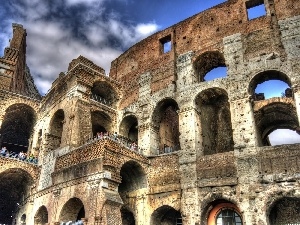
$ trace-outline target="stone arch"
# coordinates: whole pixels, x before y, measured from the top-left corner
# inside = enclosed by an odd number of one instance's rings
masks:
[[[78,198],[74,197],[70,199],[63,205],[63,206],[60,212],[59,217],[59,221],[62,222],[66,222],[73,221],[73,222],[81,220],[83,218],[85,218],[85,208],[83,202]]]
[[[122,206],[120,210],[121,211],[122,225],[133,225],[137,224],[135,222],[135,218],[134,214],[128,207],[124,206]]]
[[[180,149],[179,132],[179,119],[178,112],[179,108],[177,103],[174,99],[166,98],[157,103],[152,115],[153,130],[154,148],[159,149],[159,153],[166,153],[179,150]]]
[[[129,160],[123,164],[120,170],[121,182],[118,187],[118,191],[124,203],[124,204],[128,204],[127,194],[130,192],[142,189],[147,187],[147,179],[146,174],[143,168],[138,162],[131,160]]]
[[[231,151],[233,150],[233,136],[231,119],[230,106],[228,100],[228,96],[226,91],[220,88],[210,88],[203,91],[197,95],[194,101],[195,107],[198,114],[196,119],[200,122],[201,126],[201,131],[197,132],[202,136],[202,142],[203,154],[206,155]]]
[[[18,209],[18,206],[30,196],[32,191],[32,187],[34,183],[33,179],[28,172],[22,169],[16,168],[10,168],[0,173],[0,212],[1,210],[0,217],[0,224],[12,224],[13,217],[16,213]],[[25,216],[24,223],[26,220],[26,214]]]
[[[104,80],[95,80],[91,89],[91,98],[94,100],[106,105],[110,106],[115,107],[119,99],[119,95],[114,86],[108,82]]]
[[[258,85],[266,81],[273,80],[279,80],[285,82],[291,89],[291,81],[289,77],[284,73],[277,70],[265,70],[254,75],[249,83],[248,92],[250,94],[254,100],[263,100],[264,98],[264,96],[260,96],[260,94],[259,93],[255,94],[255,90],[257,86]]]
[[[2,147],[5,146],[9,151],[13,151],[17,153],[22,151],[27,152],[29,144],[29,140],[33,132],[33,128],[35,124],[37,117],[35,110],[31,106],[21,103],[11,105],[6,109],[3,121],[1,126],[0,133],[1,134],[0,139],[0,143]]]
[[[268,135],[272,132],[277,129],[286,129],[295,130],[298,126],[299,122],[298,121],[297,113],[294,104],[282,102],[278,102],[274,101],[264,106],[258,110],[254,112],[254,117],[258,135],[258,142],[259,146],[267,146],[271,144],[268,139]]]
[[[205,81],[205,77],[207,73],[208,73],[212,70],[219,67],[226,67],[224,55],[221,52],[217,51],[208,51],[206,52],[205,52],[196,58],[193,64],[194,66],[195,71],[198,77],[199,82],[201,82]]]
[[[283,197],[279,199],[273,202],[273,203],[269,208],[267,214],[268,218],[267,220],[269,225],[291,224],[299,224],[300,222],[300,198],[294,197]]]
[[[63,109],[58,109],[54,114],[51,119],[50,123],[49,132],[46,136],[46,142],[48,142],[49,143],[47,147],[48,151],[53,150],[54,150],[60,147],[62,143],[62,138],[64,129],[65,119],[65,114]]]
[[[93,136],[96,136],[97,132],[112,132],[112,125],[113,127],[112,119],[108,114],[102,111],[96,110],[91,112],[91,116],[92,130]]]
[[[172,207],[168,205],[164,205],[158,208],[152,213],[150,221],[150,225],[161,225],[165,224],[172,225],[182,224],[182,217],[180,211],[175,209]]]
[[[134,115],[126,115],[122,120],[121,125],[120,123],[119,134],[122,135],[124,137],[128,138],[129,140],[138,142],[138,120],[136,116]]]
[[[201,219],[201,224],[212,225],[220,225],[224,224],[237,225],[242,225],[243,223],[243,218],[242,214],[240,210],[235,203],[232,202],[224,199],[214,199],[216,200],[210,202],[206,204],[202,212]],[[222,223],[224,220],[228,220],[227,223]]]
[[[44,225],[48,223],[48,211],[47,209],[44,205],[40,207],[39,208],[36,213],[34,217],[34,225]]]

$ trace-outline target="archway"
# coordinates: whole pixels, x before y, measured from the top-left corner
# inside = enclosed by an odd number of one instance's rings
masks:
[[[61,222],[67,222],[71,221],[74,222],[79,221],[83,218],[85,218],[85,210],[84,206],[82,202],[79,198],[74,197],[74,198],[69,199],[64,205],[60,213],[59,220]]]
[[[207,205],[204,211],[204,213],[202,217],[202,221],[204,224],[211,225],[242,225],[243,223],[243,219],[240,211],[236,205],[228,201],[220,199],[221,200],[216,200]]]
[[[5,146],[9,151],[14,151],[16,154],[22,151],[27,152],[29,141],[36,119],[36,114],[33,108],[25,104],[14,104],[7,108],[6,111],[3,122],[1,126],[0,133],[0,141],[1,147]]]
[[[127,193],[147,187],[147,180],[146,175],[143,169],[140,164],[134,161],[128,161],[122,166],[120,171],[120,175],[123,181],[119,184],[118,191],[125,205],[128,203]]]
[[[231,119],[230,107],[227,94],[223,89],[217,88],[211,88],[201,92],[195,99],[195,106],[198,112],[198,120],[201,121],[201,135],[203,150],[204,155],[209,155],[217,153],[227,152],[233,150],[233,139]]]
[[[130,210],[123,206],[121,209],[122,225],[135,225],[135,219],[133,214]]]
[[[48,211],[46,207],[45,206],[41,206],[37,211],[34,217],[34,225],[46,225],[44,224],[48,223]]]
[[[138,142],[138,121],[136,117],[132,115],[131,115],[124,117],[124,118],[121,123],[120,128],[120,132],[119,130],[120,135],[127,138],[132,141]]]
[[[151,216],[151,220],[150,224],[153,225],[166,225],[164,224],[171,225],[182,225],[182,217],[179,211],[174,209],[174,208],[167,205],[163,205],[154,211]]]
[[[6,170],[0,174],[0,200],[1,198],[0,205],[0,224],[12,224],[12,221],[16,214],[21,204],[25,200],[29,197],[31,191],[31,187],[34,182],[32,177],[25,171],[21,169],[12,168],[7,170]],[[26,220],[26,214],[25,216],[24,223]]]
[[[91,116],[92,130],[93,136],[97,136],[95,135],[99,132],[111,132],[112,121],[109,115],[108,116],[105,112],[99,111],[93,111],[92,113],[91,111]]]
[[[50,135],[48,136],[49,140],[48,140],[50,144],[49,144],[48,148],[49,150],[53,150],[59,148],[61,145],[62,140],[62,136],[64,128],[65,115],[63,110],[61,109],[60,109],[56,111],[53,116],[50,123]]]
[[[271,145],[269,140],[268,135],[277,129],[286,129],[295,130],[298,126],[298,120],[297,113],[295,107],[291,104],[284,103],[278,102],[274,102],[263,107],[254,113],[254,116],[258,134],[259,139],[258,140],[259,146],[267,146]]]
[[[177,112],[179,108],[175,100],[171,99],[164,99],[158,103],[153,113],[152,117],[152,121],[154,126],[153,135],[155,140],[153,144],[154,144],[157,150],[158,148],[160,153],[167,153],[179,150],[180,149],[179,134],[179,117]]]
[[[300,198],[285,197],[276,201],[272,206],[269,215],[269,224],[272,225],[290,224],[293,225],[300,224]]]
[[[202,54],[195,60],[194,65],[195,70],[200,82],[207,81],[217,78],[224,77],[226,77],[227,70],[226,68],[225,59],[223,55],[223,54],[218,51],[210,51]],[[221,74],[208,74],[212,71],[217,68],[222,71]]]
[[[293,93],[291,89],[291,82],[288,76],[285,74],[281,72],[274,70],[267,70],[269,71],[264,71],[254,76],[250,82],[249,87],[249,93],[253,98],[256,101],[265,100],[266,98],[275,97],[293,97]]]
[[[91,89],[91,98],[94,100],[106,105],[111,106],[115,106],[116,103],[118,98],[117,94],[113,87],[108,83],[104,81],[98,81],[94,83],[92,88]]]

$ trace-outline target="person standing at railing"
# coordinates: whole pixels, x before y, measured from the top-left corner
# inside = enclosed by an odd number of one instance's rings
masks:
[[[0,154],[3,156],[7,156],[6,155],[7,150],[6,147],[2,147]]]

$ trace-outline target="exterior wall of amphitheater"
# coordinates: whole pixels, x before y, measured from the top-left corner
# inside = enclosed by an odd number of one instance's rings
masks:
[[[12,85],[16,76],[14,64],[25,57],[0,58],[1,104],[0,115],[1,133],[10,121],[11,107],[16,105],[22,109],[31,110],[35,120],[22,124],[29,129],[32,123],[28,144],[29,151],[39,156],[39,162],[36,166],[0,156],[0,189],[10,190],[5,184],[8,174],[25,190],[21,199],[15,198],[13,203],[0,191],[4,204],[19,204],[13,215],[15,224],[60,224],[60,222],[81,219],[85,225],[133,225],[181,224],[206,225],[216,224],[216,217],[221,210],[230,209],[238,214],[245,225],[300,224],[300,159],[299,144],[268,146],[268,134],[278,128],[298,129],[300,113],[300,2],[296,0],[285,1],[275,0],[229,0],[224,3],[184,20],[137,43],[112,62],[110,73],[107,77],[104,70],[86,58],[81,56],[71,62],[67,73],[61,73],[45,96],[40,99],[33,94],[32,85]],[[256,85],[271,79],[277,79],[286,82],[292,90],[292,96],[258,100],[253,96]],[[267,15],[248,21],[247,8],[259,4],[265,4]],[[214,68],[227,66],[227,76],[205,82],[205,75]],[[104,137],[96,140],[92,138],[100,131],[116,132],[126,138]],[[124,145],[124,140],[132,137],[137,138],[139,149],[132,150]],[[24,33],[15,32],[12,44],[16,43]],[[170,40],[171,50],[165,53],[162,46]],[[19,51],[18,55],[25,55],[24,51]]]

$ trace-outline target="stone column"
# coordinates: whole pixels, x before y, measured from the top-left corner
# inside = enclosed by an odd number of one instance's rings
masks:
[[[237,96],[230,96],[229,98],[230,104],[231,116],[233,132],[234,148],[237,149],[244,149],[250,147],[259,146],[259,139],[257,135],[256,125],[255,123],[253,110],[250,97],[246,94],[241,94],[241,98],[237,98]]]
[[[83,223],[83,225],[88,225],[88,219],[86,218],[81,218],[81,220]]]
[[[196,73],[195,73],[192,59],[194,55],[195,54],[191,51],[189,52],[188,52],[179,56],[178,57],[176,63],[177,68],[176,69],[178,79],[177,80],[177,85],[178,91],[179,91],[194,83],[197,83],[199,79],[198,78]]]
[[[294,95],[296,110],[299,123],[300,121],[300,85],[294,85],[292,88]]]
[[[181,150],[178,152],[179,156],[179,161],[180,167],[182,196],[181,201],[181,209],[183,224],[187,225],[190,224],[195,224],[200,221],[199,210],[199,204],[200,200],[198,196],[197,179],[197,173],[196,169],[197,163],[197,153],[201,145],[200,140],[199,128],[200,124],[196,120],[197,116],[197,112],[194,108],[190,106],[181,109],[179,115],[179,122],[180,120],[179,129],[181,134],[180,138]]]

